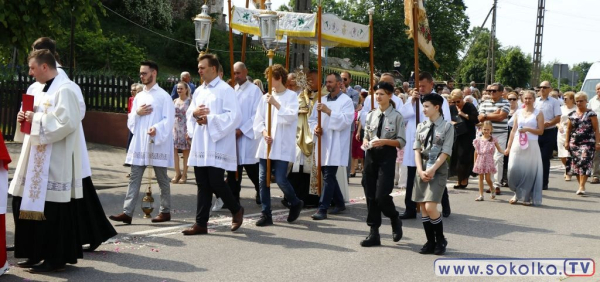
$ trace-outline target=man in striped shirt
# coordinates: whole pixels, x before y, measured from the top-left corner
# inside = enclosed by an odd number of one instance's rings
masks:
[[[494,161],[497,171],[493,176],[494,185],[496,194],[501,194],[500,189],[504,166],[504,157],[503,153],[506,148],[507,140],[510,134],[507,127],[508,123],[508,119],[507,117],[510,110],[510,105],[508,100],[501,97],[504,89],[503,85],[499,83],[494,83],[488,87],[487,94],[491,95],[492,99],[482,102],[479,107],[479,114],[478,118],[480,122],[491,121],[493,128],[492,134],[497,140],[502,150],[494,153]]]

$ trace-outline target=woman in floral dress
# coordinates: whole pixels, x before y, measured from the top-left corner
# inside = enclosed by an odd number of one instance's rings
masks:
[[[575,101],[577,109],[569,114],[569,120],[567,125],[565,147],[568,151],[571,157],[567,164],[570,168],[569,175],[576,175],[580,187],[576,193],[578,195],[585,195],[585,186],[587,179],[593,172],[592,168],[595,151],[600,149],[600,135],[598,131],[598,122],[596,113],[594,111],[587,109],[587,94],[584,92],[580,92],[575,95]]]
[[[176,176],[172,179],[171,183],[185,184],[187,180],[188,163],[188,159],[190,151],[190,144],[187,139],[186,112],[187,111],[191,101],[191,91],[189,85],[185,82],[179,82],[176,89],[179,96],[180,97],[174,100],[175,114],[175,120],[173,132],[174,142],[174,159]],[[177,151],[181,150],[183,155],[183,172],[180,171],[179,155]]]

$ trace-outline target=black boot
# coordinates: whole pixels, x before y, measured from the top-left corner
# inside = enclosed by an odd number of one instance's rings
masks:
[[[425,232],[427,240],[426,244],[420,249],[419,253],[422,254],[433,254],[435,249],[435,234],[433,228],[433,224],[428,220],[424,222],[423,221],[423,225]]]
[[[396,218],[391,218],[391,222],[392,230],[393,241],[396,242],[400,241],[403,235],[402,226],[402,222],[400,218],[398,217],[394,217]]]
[[[381,245],[380,240],[380,236],[378,228],[372,227],[371,227],[369,235],[365,238],[367,239],[361,241],[360,243],[362,247],[366,247],[379,246]]]
[[[435,239],[436,241],[434,253],[436,255],[441,255],[445,253],[446,251],[447,241],[443,233],[443,221],[440,220],[438,224],[432,224],[434,229],[435,235]]]

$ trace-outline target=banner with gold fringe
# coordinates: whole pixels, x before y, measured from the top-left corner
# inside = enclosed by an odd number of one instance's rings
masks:
[[[435,61],[435,50],[432,43],[432,38],[431,31],[429,26],[426,12],[425,8],[423,4],[423,0],[416,0],[418,3],[418,11],[417,15],[418,27],[418,40],[419,48],[434,64],[436,68],[439,68],[439,64]],[[404,0],[405,24],[410,28],[406,33],[408,34],[408,38],[413,38],[414,27],[413,26],[413,9],[414,1],[412,0]]]

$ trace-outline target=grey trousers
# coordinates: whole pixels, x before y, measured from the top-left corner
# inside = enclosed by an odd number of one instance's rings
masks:
[[[141,166],[131,165],[131,171],[129,185],[124,204],[123,211],[128,216],[132,217],[134,212],[135,207],[139,200],[140,189],[143,179],[146,186],[147,184],[147,177],[144,177],[144,172],[147,166]],[[154,171],[160,190],[160,213],[170,213],[171,200],[170,187],[170,180],[167,174],[167,167],[158,167],[154,166]]]

